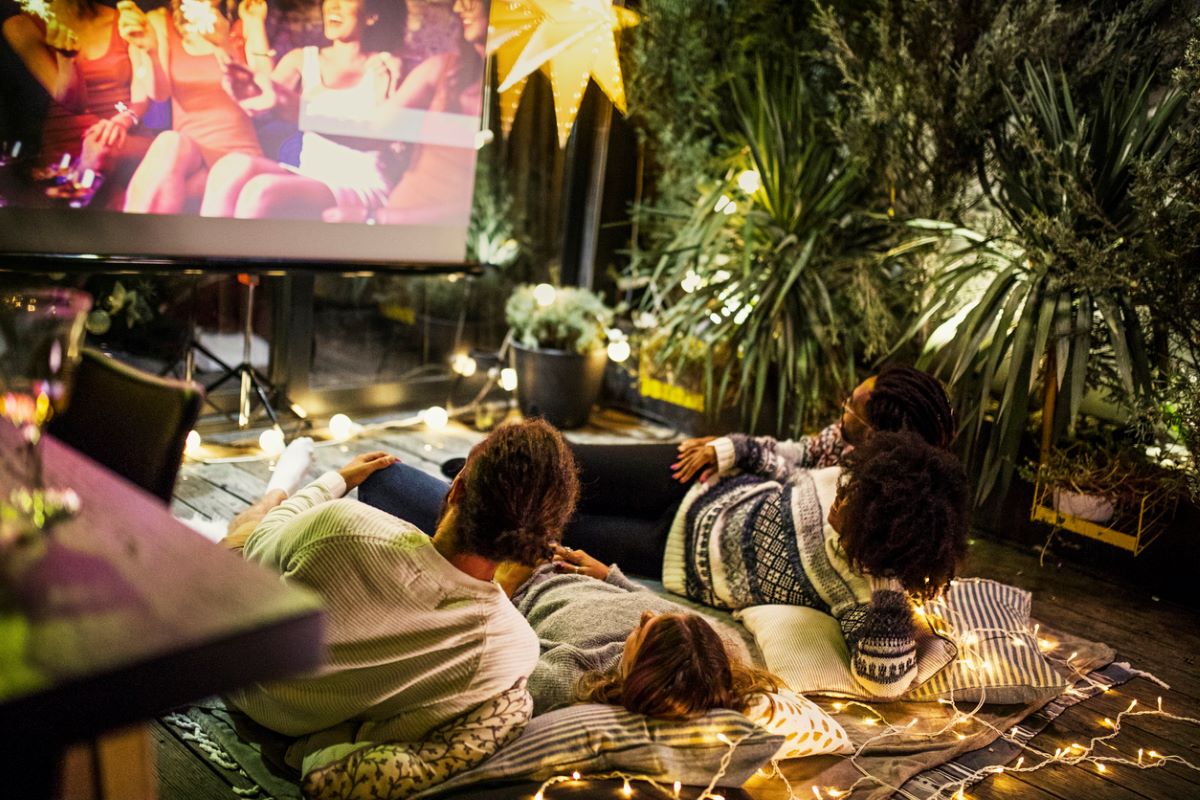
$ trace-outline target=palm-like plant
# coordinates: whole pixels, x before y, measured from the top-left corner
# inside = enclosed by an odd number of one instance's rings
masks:
[[[1011,230],[1003,237],[991,238],[950,226],[918,221],[919,228],[937,228],[952,239],[920,323],[950,316],[951,335],[943,335],[926,354],[923,362],[953,385],[962,417],[965,449],[978,471],[978,499],[1007,488],[1040,376],[1048,442],[1058,438],[1075,420],[1085,391],[1105,368],[1120,376],[1116,387],[1130,402],[1145,399],[1152,389],[1155,367],[1147,352],[1145,324],[1134,302],[1135,276],[1146,256],[1133,244],[1147,209],[1135,203],[1132,190],[1137,170],[1153,169],[1166,158],[1172,145],[1170,127],[1183,98],[1171,91],[1155,101],[1151,75],[1126,84],[1111,75],[1084,107],[1077,103],[1063,76],[1026,64],[1019,93],[1006,92],[1013,120],[991,143],[993,174],[980,177]],[[984,424],[997,382],[1002,387],[989,431]],[[960,295],[971,285],[983,288],[977,299],[964,306]]]
[[[862,184],[858,165],[821,124],[796,62],[732,81],[731,125],[725,135],[732,153],[725,177],[709,188],[688,211],[658,219],[673,223],[673,234],[650,251],[634,251],[633,272],[649,282],[644,306],[656,314],[666,342],[657,357],[666,361],[682,359],[701,340],[706,354],[704,382],[708,408],[714,410],[727,399],[738,402],[747,427],[754,430],[773,389],[776,430],[796,432],[828,412],[832,400],[853,383],[856,358],[865,347],[883,348],[892,314],[885,300],[877,255],[887,249],[885,241],[894,229],[885,219],[861,214]]]

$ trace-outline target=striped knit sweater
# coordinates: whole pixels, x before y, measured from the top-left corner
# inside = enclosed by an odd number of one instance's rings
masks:
[[[663,569],[666,588],[715,606],[734,609],[763,604],[803,605],[828,612],[838,620],[848,647],[852,673],[865,690],[881,698],[897,697],[908,689],[917,675],[915,629],[910,603],[897,581],[864,575],[851,569],[834,529],[826,521],[841,468],[803,469],[798,465],[812,462],[809,442],[783,442],[765,437],[733,436],[714,442],[724,466],[742,470],[716,482],[693,486],[676,516]],[[672,558],[683,567],[671,570]]]
[[[510,688],[534,669],[538,655],[538,639],[496,583],[478,580],[457,569],[439,554],[428,536],[405,521],[354,500],[340,499],[346,486],[337,473],[327,473],[268,513],[246,541],[245,557],[279,570],[284,579],[315,589],[325,599],[327,662],[314,675],[255,686],[230,697],[229,701],[265,727],[293,737],[319,732],[303,750],[340,741],[419,741],[428,731]]]

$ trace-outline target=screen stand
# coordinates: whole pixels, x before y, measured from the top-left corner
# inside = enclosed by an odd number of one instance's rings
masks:
[[[243,322],[243,358],[240,364],[227,368],[225,372],[206,387],[206,392],[210,393],[235,377],[239,378],[239,390],[237,424],[239,429],[246,429],[250,425],[253,396],[257,397],[274,427],[280,427],[278,417],[270,398],[278,390],[253,367],[251,352],[253,333],[255,289],[259,282],[258,275],[239,274],[237,280],[246,287],[246,299]],[[291,405],[290,401],[284,396],[284,401]]]

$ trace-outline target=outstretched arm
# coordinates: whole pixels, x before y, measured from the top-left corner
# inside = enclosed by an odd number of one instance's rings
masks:
[[[337,472],[326,473],[300,491],[285,500],[265,515],[246,539],[243,553],[245,558],[285,571],[298,542],[303,538],[304,531],[290,524],[296,517],[317,506],[343,496],[350,490],[358,486],[372,473],[396,462],[396,457],[380,451],[358,455]]]
[[[838,464],[846,446],[841,434],[840,423],[833,423],[818,433],[793,440],[778,440],[767,436],[754,437],[743,434],[733,434],[723,437],[706,437],[685,440],[679,447],[679,458],[672,468],[674,477],[683,483],[698,475],[702,482],[734,468],[784,482],[797,470],[819,468]]]

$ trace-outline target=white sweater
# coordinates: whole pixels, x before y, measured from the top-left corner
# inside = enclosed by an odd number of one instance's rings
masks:
[[[430,730],[497,695],[531,672],[538,660],[538,639],[496,583],[474,579],[446,561],[426,534],[407,522],[352,499],[339,499],[347,489],[337,472],[327,473],[268,513],[246,541],[244,556],[281,571],[284,581],[294,581],[318,592],[325,599],[327,659],[325,665],[309,676],[254,686],[228,698],[231,703],[268,728],[290,736],[310,734],[350,721],[334,739],[361,741],[418,741]]]

